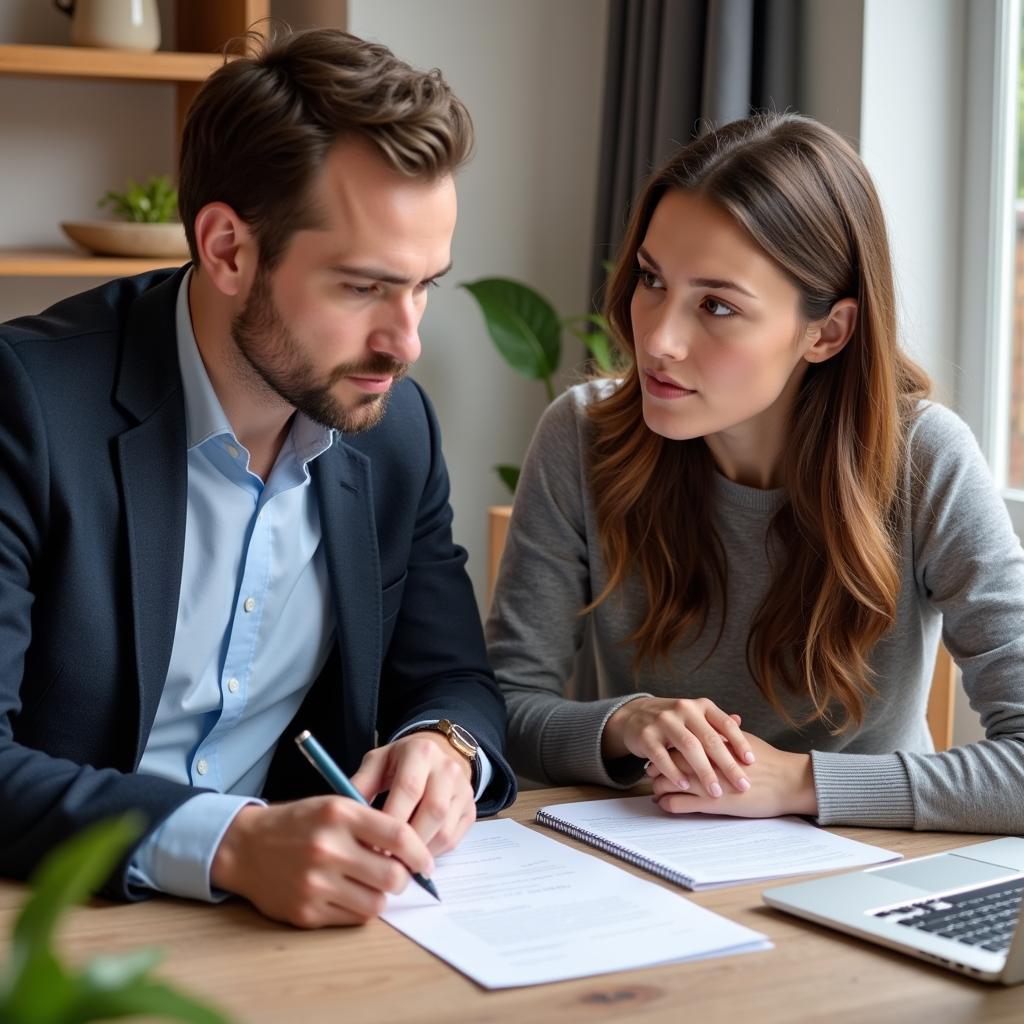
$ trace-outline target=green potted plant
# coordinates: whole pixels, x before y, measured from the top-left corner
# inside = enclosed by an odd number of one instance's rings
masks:
[[[555,398],[554,379],[561,361],[563,332],[567,332],[583,343],[595,364],[603,370],[614,370],[616,363],[608,322],[600,314],[583,314],[560,318],[551,303],[537,291],[524,283],[508,278],[484,278],[461,284],[473,297],[483,314],[487,331],[499,353],[513,369],[525,376],[542,382],[549,402]],[[489,508],[489,589],[493,584],[506,536],[511,504]],[[513,495],[521,472],[518,466],[503,464],[494,468]]]
[[[97,956],[78,972],[62,963],[53,948],[53,936],[59,920],[69,907],[82,902],[106,879],[125,850],[141,832],[141,820],[132,813],[88,827],[48,854],[31,878],[31,890],[14,923],[7,959],[0,967],[0,1020],[6,1024],[81,1024],[142,1015],[199,1024],[228,1024],[228,1019],[219,1012],[148,976],[161,954],[149,948],[118,956]]]
[[[129,179],[124,192],[109,190],[97,202],[97,207],[111,207],[121,219],[135,223],[168,223],[177,221],[177,191],[167,175],[152,176],[144,185],[140,185]]]
[[[608,323],[600,314],[586,314],[560,318],[549,301],[530,286],[510,278],[484,278],[461,284],[474,298],[481,310],[489,336],[504,359],[513,369],[525,376],[543,382],[549,403],[555,398],[554,379],[561,361],[563,332],[567,331],[583,343],[589,351],[591,359],[603,370],[613,370],[615,365]],[[518,466],[498,464],[495,469],[513,495],[520,475]]]
[[[111,210],[117,219],[61,222],[61,228],[70,238],[97,255],[129,256],[159,258],[176,258],[188,256],[188,249],[183,225],[177,218],[177,191],[167,175],[151,176],[143,185],[129,179],[123,191],[108,190],[98,201],[97,205]]]

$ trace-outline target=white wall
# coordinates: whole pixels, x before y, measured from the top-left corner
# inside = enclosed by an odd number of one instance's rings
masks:
[[[937,398],[957,409],[960,385],[957,361],[962,266],[963,164],[966,20],[968,13],[966,0],[867,0],[864,6],[864,62],[862,84],[861,153],[873,175],[885,205],[895,263],[905,345],[932,376]],[[983,729],[961,686],[957,694],[954,740],[959,745],[984,738]]]
[[[886,209],[903,316],[902,325],[904,345],[931,372],[939,399],[955,406],[957,392],[955,367],[959,316],[961,234],[965,0],[869,0],[865,5],[861,129],[861,154],[874,177]]]
[[[831,125],[856,144],[875,180],[886,214],[895,264],[903,343],[932,375],[939,399],[955,405],[961,222],[965,0],[815,0],[805,6],[805,112]]]
[[[814,0],[805,7],[805,112],[827,122],[859,145],[859,150],[873,176],[886,213],[896,273],[902,335],[905,346],[933,377],[936,398],[956,408],[960,385],[957,358],[962,245],[965,60],[968,8],[964,0]],[[981,739],[982,729],[961,688],[958,692],[954,733],[955,744]]]
[[[454,269],[440,289],[432,294],[422,330],[424,352],[414,372],[438,408],[451,477],[456,539],[470,551],[469,567],[480,598],[484,593],[486,577],[486,508],[510,499],[491,467],[498,462],[519,462],[546,401],[540,383],[523,379],[508,368],[494,350],[474,302],[456,283],[492,275],[519,277],[545,293],[563,316],[585,310],[596,190],[607,0],[430,0],[349,0],[349,28],[356,34],[381,41],[415,66],[438,67],[472,112],[477,132],[476,156],[459,178],[459,220],[453,249]],[[563,366],[576,356],[575,347],[563,354]]]

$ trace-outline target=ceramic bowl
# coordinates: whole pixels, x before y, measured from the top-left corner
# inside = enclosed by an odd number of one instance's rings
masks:
[[[183,225],[179,222],[155,224],[97,220],[87,221],[61,222],[60,227],[70,239],[97,255],[140,257],[188,257],[188,249]]]

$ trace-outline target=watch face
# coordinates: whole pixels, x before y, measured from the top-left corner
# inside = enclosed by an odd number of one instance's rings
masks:
[[[466,730],[462,727],[454,723],[448,722],[448,728],[447,732],[450,740],[462,753],[469,757],[475,757],[478,750],[478,745],[473,736]]]

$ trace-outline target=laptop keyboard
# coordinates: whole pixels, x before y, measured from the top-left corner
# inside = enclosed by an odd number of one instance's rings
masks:
[[[936,897],[872,913],[873,917],[891,919],[895,923],[994,952],[1007,952],[1018,922],[1024,889],[1024,877],[946,896]]]

